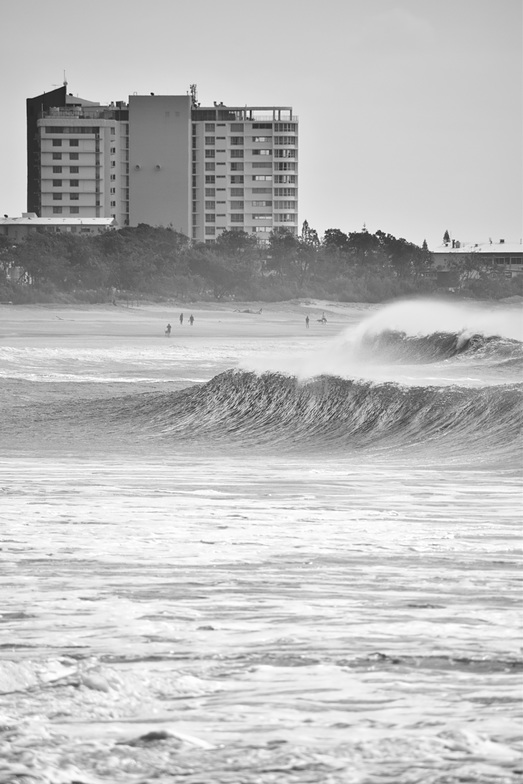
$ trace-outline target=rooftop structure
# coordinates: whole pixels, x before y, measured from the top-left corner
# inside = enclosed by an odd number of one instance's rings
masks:
[[[64,217],[39,217],[34,213],[23,213],[22,216],[11,217],[7,216],[0,218],[0,236],[5,236],[15,239],[22,239],[34,232],[48,231],[62,233],[67,232],[91,235],[100,233],[116,227],[114,219],[102,217],[96,218],[84,218],[72,216]]]
[[[504,272],[509,276],[523,273],[523,244],[514,242],[506,242],[503,238],[496,242],[492,241],[477,243],[463,243],[453,240],[440,246],[433,250],[434,267],[439,270],[448,270],[455,264],[464,261],[466,257],[476,257]]]

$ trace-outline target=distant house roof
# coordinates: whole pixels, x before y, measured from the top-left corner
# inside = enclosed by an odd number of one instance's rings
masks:
[[[469,255],[474,253],[485,254],[497,254],[501,253],[516,254],[523,254],[523,244],[515,242],[506,242],[502,241],[494,242],[472,243],[461,243],[454,240],[454,247],[452,242],[439,246],[432,251],[434,254],[465,254]]]
[[[79,218],[73,217],[39,217],[34,213],[26,213],[19,217],[4,217],[0,218],[0,225],[15,226],[36,226],[45,227],[74,226],[109,227],[116,225],[115,220],[109,217],[90,218],[86,217]]]

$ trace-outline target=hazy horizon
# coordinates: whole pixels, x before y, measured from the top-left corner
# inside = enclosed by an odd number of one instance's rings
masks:
[[[430,248],[440,244],[445,230],[461,242],[494,240],[521,241],[522,231],[522,6],[519,0],[440,0],[350,0],[341,6],[330,0],[319,7],[308,2],[266,0],[263,6],[248,6],[235,0],[214,4],[208,0],[153,0],[147,3],[93,0],[86,15],[60,0],[51,9],[35,1],[2,9],[7,35],[0,54],[4,83],[4,119],[0,132],[3,176],[0,183],[0,213],[15,216],[26,210],[26,99],[54,89],[62,83],[65,69],[69,92],[100,103],[127,99],[131,93],[183,94],[196,82],[201,105],[221,101],[229,105],[291,105],[300,119],[300,225],[305,219],[322,235],[326,229],[384,231],[420,244],[426,238]]]

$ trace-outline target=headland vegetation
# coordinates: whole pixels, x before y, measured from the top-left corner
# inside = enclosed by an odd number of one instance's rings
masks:
[[[366,230],[345,233],[338,229],[328,229],[322,238],[305,221],[299,237],[282,227],[269,233],[267,243],[260,244],[255,237],[242,231],[225,231],[212,243],[198,243],[169,228],[155,228],[145,225],[106,232],[96,236],[67,233],[35,233],[20,241],[0,237],[0,301],[18,304],[41,303],[104,303],[128,298],[160,302],[170,298],[180,302],[211,301],[247,301],[274,302],[310,297],[346,302],[383,302],[399,297],[438,294],[481,299],[498,299],[523,295],[523,276],[509,278],[480,259],[462,259],[444,276],[434,268],[433,256],[424,243],[420,246],[379,230],[372,234]]]

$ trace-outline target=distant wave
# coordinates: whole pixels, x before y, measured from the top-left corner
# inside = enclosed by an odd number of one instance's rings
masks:
[[[510,359],[514,363],[523,360],[523,343],[515,339],[458,332],[438,332],[426,335],[412,336],[400,331],[386,330],[375,334],[366,334],[360,340],[357,349],[360,355],[371,356],[392,362],[396,361],[411,362],[434,362],[452,358],[460,355],[473,356],[494,362],[503,363]]]

